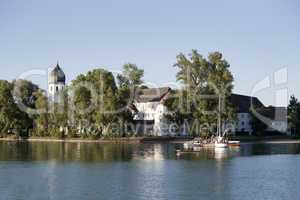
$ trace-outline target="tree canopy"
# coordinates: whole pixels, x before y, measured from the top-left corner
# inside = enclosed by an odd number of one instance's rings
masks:
[[[192,50],[191,54],[187,56],[181,53],[177,57],[177,61],[174,66],[179,70],[176,76],[178,81],[183,84],[183,89],[177,93],[176,97],[170,99],[166,104],[173,113],[173,118],[178,120],[185,118],[192,120],[196,120],[202,124],[207,124],[211,126],[217,122],[217,118],[218,110],[221,110],[222,119],[230,120],[234,118],[234,110],[229,100],[233,87],[233,77],[229,69],[231,67],[219,52],[210,53],[207,59],[205,58],[195,50]],[[218,104],[219,96],[222,103],[221,109],[218,109]],[[223,126],[226,121],[223,120]]]
[[[290,101],[288,107],[288,120],[291,130],[292,134],[299,135],[300,135],[300,103],[298,99],[294,96],[291,96]]]

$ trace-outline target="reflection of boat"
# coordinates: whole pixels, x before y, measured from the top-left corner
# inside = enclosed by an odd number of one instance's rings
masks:
[[[192,149],[193,148],[193,144],[190,140],[189,142],[185,142],[183,145],[184,149]]]
[[[193,146],[193,151],[195,152],[199,152],[201,150],[201,146]]]
[[[216,142],[215,144],[215,148],[227,148],[228,146],[228,144],[226,143],[218,143]]]
[[[227,158],[229,155],[228,156],[228,152],[227,148],[215,148],[214,153],[214,158],[218,160]]]

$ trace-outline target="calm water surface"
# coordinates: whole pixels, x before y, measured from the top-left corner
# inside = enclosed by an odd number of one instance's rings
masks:
[[[146,200],[151,199],[155,200],[168,199],[176,200],[203,199],[235,199],[239,200],[276,199],[300,199],[300,144],[244,144],[238,149],[229,149],[225,151],[218,151],[206,149],[196,154],[187,154],[176,156],[175,150],[181,148],[181,144],[99,144],[77,143],[38,143],[16,142],[0,142],[0,200],[34,199],[39,200],[47,199],[54,200],[111,199]]]

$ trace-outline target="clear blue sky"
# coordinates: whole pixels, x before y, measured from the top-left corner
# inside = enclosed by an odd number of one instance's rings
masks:
[[[111,70],[120,70],[123,63],[132,62],[145,69],[145,81],[161,84],[175,80],[176,69],[171,66],[176,62],[176,55],[180,52],[189,53],[191,49],[196,49],[204,55],[216,50],[220,51],[230,63],[232,71],[235,77],[235,87],[234,91],[243,94],[250,94],[254,84],[282,67],[288,67],[289,93],[300,97],[300,88],[299,84],[300,68],[300,2],[296,0],[258,0],[244,1],[216,0],[196,1],[156,0],[147,1],[139,0],[111,0],[107,1],[95,0],[78,1],[74,0],[25,0],[0,0],[0,79],[14,79],[24,72],[33,69],[45,69],[59,61],[66,74],[69,82],[78,75],[96,67],[104,67]],[[258,94],[266,104],[274,104],[273,95],[275,89]],[[40,79],[36,81],[42,85],[46,84],[46,79]],[[279,88],[287,86],[282,84]]]

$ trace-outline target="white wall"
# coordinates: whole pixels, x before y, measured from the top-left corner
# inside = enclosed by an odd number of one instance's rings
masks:
[[[147,102],[145,103],[135,103],[135,105],[137,109],[139,112],[138,114],[134,116],[134,120],[154,120],[154,125],[153,129],[154,133],[153,134],[157,136],[163,136],[168,134],[168,125],[167,121],[164,117],[164,113],[165,114],[168,112],[166,107],[162,104],[159,102]]]
[[[144,103],[135,103],[135,105],[137,109],[139,112],[134,118],[134,120],[153,120],[155,119],[155,115],[157,114],[156,110],[159,104],[159,102],[148,102]]]
[[[54,98],[56,94],[58,94],[65,88],[65,84],[61,83],[56,84],[50,83],[48,85],[48,93],[50,98]],[[58,92],[57,90],[58,88]]]

